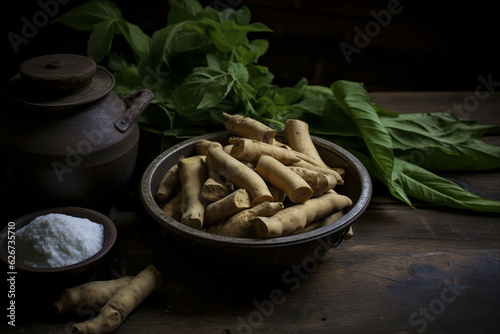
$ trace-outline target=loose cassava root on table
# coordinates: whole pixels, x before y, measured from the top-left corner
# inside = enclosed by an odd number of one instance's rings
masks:
[[[76,287],[67,288],[60,297],[54,304],[58,312],[62,314],[67,312],[76,310],[77,308],[86,306],[99,309],[106,304],[113,294],[130,282],[133,278],[133,276],[125,276],[120,278],[112,280],[89,282]]]
[[[181,189],[176,191],[182,193],[182,210],[176,209],[180,197],[172,192],[169,199],[160,196],[168,191],[159,192],[157,198],[165,213],[177,220],[181,216],[181,223],[217,235],[242,238],[272,238],[305,232],[331,224],[343,216],[343,211],[352,205],[352,201],[347,197],[334,191],[335,186],[344,184],[345,169],[337,166],[328,166],[320,156],[309,134],[307,124],[299,120],[288,120],[284,131],[286,142],[279,142],[275,137],[276,131],[255,120],[244,116],[224,114],[226,129],[233,135],[226,143],[212,142],[204,138],[195,144],[196,159],[206,162],[200,165],[197,171],[190,171],[183,180],[180,175],[184,161],[194,157],[182,157],[177,164],[178,170],[170,170],[166,173],[181,178]],[[185,212],[196,212],[197,221],[193,223],[192,215],[187,220]],[[166,174],[159,187],[159,191],[167,182],[168,178]],[[196,179],[196,186],[192,186],[194,181],[190,179]],[[176,182],[168,181],[175,186]]]
[[[72,333],[91,334],[104,334],[114,332],[131,312],[147,297],[155,290],[159,288],[162,282],[162,277],[160,273],[154,265],[149,265],[134,277],[125,277],[118,279],[106,281],[91,282],[75,287],[67,289],[55,303],[55,305],[61,313],[77,307],[81,303],[91,304],[94,303],[104,304],[98,315],[92,319],[82,322],[73,324],[71,328]]]

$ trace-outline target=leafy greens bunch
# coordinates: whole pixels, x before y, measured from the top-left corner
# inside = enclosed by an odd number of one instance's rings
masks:
[[[159,135],[157,155],[168,146],[184,138],[223,129],[222,112],[242,114],[256,119],[278,130],[283,129],[286,119],[297,118],[308,122],[311,133],[338,143],[358,157],[367,168],[371,176],[386,185],[394,197],[413,207],[410,197],[437,205],[488,212],[500,212],[500,202],[482,198],[437,175],[436,171],[460,171],[500,168],[500,147],[487,144],[479,139],[492,127],[476,125],[474,121],[442,113],[421,113],[402,115],[385,110],[371,102],[362,84],[348,81],[336,81],[329,87],[309,85],[305,78],[292,87],[279,87],[273,83],[274,76],[266,66],[259,65],[257,61],[268,50],[268,41],[264,39],[249,39],[247,34],[272,32],[265,24],[251,22],[251,13],[247,7],[217,11],[210,6],[204,7],[196,0],[169,0],[170,8],[165,26],[149,36],[138,27],[123,18],[121,10],[110,0],[87,2],[68,11],[55,20],[78,30],[90,31],[87,48],[89,56],[97,62],[107,61],[107,67],[113,71],[116,81],[114,92],[122,96],[143,88],[152,89],[156,97],[141,116],[139,121],[142,131]],[[411,163],[411,156],[419,152],[426,157],[421,165]],[[126,50],[115,51],[113,45],[118,40],[129,46]]]

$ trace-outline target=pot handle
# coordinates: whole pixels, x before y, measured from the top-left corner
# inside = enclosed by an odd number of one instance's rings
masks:
[[[123,98],[123,102],[127,105],[127,108],[121,117],[114,123],[116,128],[122,133],[126,132],[129,127],[133,124],[154,98],[154,93],[148,89],[144,89],[128,95]]]

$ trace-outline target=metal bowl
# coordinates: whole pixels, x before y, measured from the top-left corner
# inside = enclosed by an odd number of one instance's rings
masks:
[[[190,156],[195,154],[195,143],[201,139],[215,141],[225,144],[230,136],[230,132],[222,131],[193,138],[178,144],[161,153],[147,168],[142,176],[140,194],[145,209],[151,216],[179,246],[181,251],[189,255],[200,264],[223,273],[256,273],[264,271],[268,273],[277,271],[282,273],[293,266],[310,267],[322,261],[329,249],[339,246],[350,226],[366,209],[371,198],[372,186],[370,177],[366,169],[357,158],[339,146],[321,138],[312,136],[313,141],[322,159],[330,166],[346,168],[344,185],[335,187],[335,191],[350,197],[354,205],[345,212],[344,216],[333,224],[301,234],[267,239],[226,237],[210,234],[184,225],[165,214],[158,204],[155,195],[159,184],[164,175],[177,161],[182,156]],[[278,134],[277,139],[283,140],[283,134]]]

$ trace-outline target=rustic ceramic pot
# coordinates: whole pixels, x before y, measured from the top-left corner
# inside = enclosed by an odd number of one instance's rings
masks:
[[[11,99],[0,114],[0,145],[5,182],[12,193],[19,196],[32,208],[38,206],[68,205],[94,207],[109,203],[117,192],[123,189],[131,178],[135,166],[139,135],[139,128],[136,120],[154,97],[150,90],[142,90],[121,99],[113,92],[114,78],[106,69],[99,67],[88,57],[70,54],[52,54],[31,59],[21,64],[19,73],[8,81],[6,90]]]

